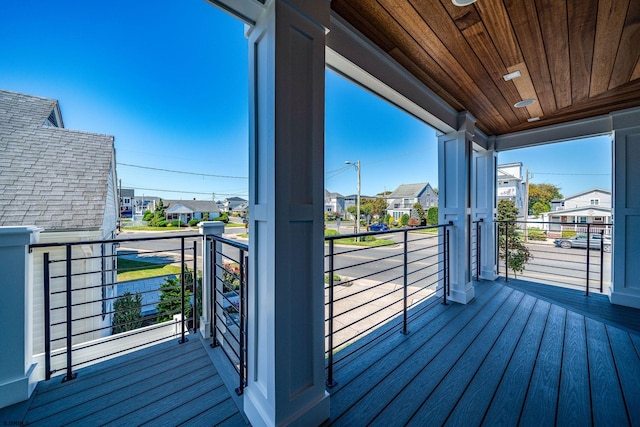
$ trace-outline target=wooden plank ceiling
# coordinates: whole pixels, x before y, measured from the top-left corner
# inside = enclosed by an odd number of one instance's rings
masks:
[[[640,0],[478,0],[471,5],[460,7],[453,4],[451,0],[332,0],[332,9],[456,109],[471,112],[478,120],[477,126],[488,135],[496,135],[605,114],[610,112],[640,105]],[[513,105],[524,99],[536,99],[534,104],[518,109]],[[506,82],[502,76],[516,70],[521,76]]]

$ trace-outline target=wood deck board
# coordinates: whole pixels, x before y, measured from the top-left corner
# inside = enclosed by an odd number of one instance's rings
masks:
[[[476,376],[481,375],[484,387],[495,390],[500,376],[510,357],[524,328],[536,301],[533,297],[524,295],[510,312],[506,311],[502,317],[497,315],[487,325],[460,357],[428,399],[428,405],[426,400],[420,409],[413,417],[410,424],[415,425],[423,425],[428,422],[438,426],[444,424],[449,415],[460,401],[460,399]],[[472,405],[467,407],[471,412],[484,411],[488,405],[488,401],[484,402],[472,399],[466,401]],[[491,385],[492,376],[496,384]]]
[[[406,360],[404,365],[393,373],[393,377],[386,380],[364,396],[357,404],[352,407],[341,422],[349,424],[359,420],[365,423],[370,422],[373,418],[381,416],[375,422],[380,425],[387,420],[387,416],[391,415],[394,422],[403,423],[417,410],[421,403],[416,397],[425,395],[438,384],[439,379],[430,375],[432,371],[431,365],[442,363],[441,367],[454,361],[441,356],[442,353],[455,354],[464,350],[473,338],[506,302],[512,296],[513,292],[501,292],[485,306],[466,310],[437,332],[432,339]]]
[[[524,351],[529,350],[525,355],[536,354],[549,308],[549,304],[528,296],[526,303],[533,299],[531,311],[527,319],[521,312],[524,305],[519,306],[520,311],[515,313],[506,329],[501,334],[499,339],[489,353],[485,362],[480,367],[447,419],[446,423],[453,426],[462,425],[470,426],[475,425],[480,425],[494,395],[486,390],[498,390],[501,382],[504,387],[502,395],[498,398],[511,409],[521,408],[528,384],[529,376],[523,375],[528,381],[502,381],[509,366],[517,365],[521,368],[532,370],[531,359],[524,358],[528,363],[523,367],[522,358],[518,364],[518,359]],[[523,322],[521,330],[519,322]]]
[[[545,330],[530,381],[523,408],[521,414],[520,425],[527,426],[554,425],[556,417],[561,364],[567,311],[559,306],[552,305]]]
[[[592,414],[594,425],[608,425],[624,426],[629,424],[625,406],[617,375],[612,375],[616,370],[609,341],[604,324],[591,319],[586,318],[587,348],[589,367],[589,380],[591,388],[592,406]]]
[[[208,413],[207,423],[214,425],[225,421],[229,425],[243,425],[244,421],[233,398],[217,372],[199,339],[195,336],[187,343],[179,345],[173,340],[79,370],[77,379],[60,385],[59,379],[40,383],[30,402],[30,407],[22,419],[13,419],[9,421],[32,425],[115,425],[140,425],[146,423],[173,426],[187,421],[200,413]],[[0,421],[5,420],[4,414],[16,413],[0,410]]]
[[[620,383],[628,415],[632,425],[640,425],[640,380],[640,359],[634,347],[632,339],[629,333],[610,326],[606,326],[607,331]]]
[[[478,426],[482,423],[488,425],[516,425],[519,419],[522,410],[537,356],[539,352],[547,320],[549,316],[551,305],[545,301],[539,300],[509,363],[492,398],[487,410],[484,414],[484,420],[480,419]],[[448,420],[447,424],[454,425],[467,419],[470,425],[477,425],[473,422],[482,414],[471,414],[466,411],[463,403],[461,402]],[[480,386],[480,393],[487,394],[484,388]],[[469,390],[468,393],[473,396]]]
[[[405,341],[407,346],[413,350],[408,356],[397,359],[394,356],[396,352],[386,354],[385,358],[364,374],[357,377],[338,393],[341,397],[331,401],[332,422],[336,422],[340,425],[350,425],[368,422],[376,416],[386,405],[391,399],[405,389],[408,382],[422,371],[427,364],[461,332],[468,336],[480,329],[478,325],[483,324],[492,316],[492,310],[497,311],[504,301],[513,291],[503,288],[498,294],[484,305],[479,301],[469,305],[455,317],[441,319],[442,324],[433,323],[429,329],[431,337],[425,342],[419,342],[416,349],[417,339]],[[393,362],[393,370],[388,366]],[[480,313],[480,319],[475,318]],[[398,404],[404,403],[398,400]]]

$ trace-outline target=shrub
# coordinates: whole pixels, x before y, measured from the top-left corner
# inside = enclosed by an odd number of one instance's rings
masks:
[[[546,240],[547,236],[546,237],[546,232],[538,228],[529,228],[528,231],[527,235],[529,240],[542,241]]]
[[[438,223],[438,215],[439,215],[437,206],[433,206],[428,209],[427,214],[427,225],[437,225]]]
[[[161,290],[160,301],[157,306],[158,313],[157,322],[159,323],[173,319],[173,315],[181,313],[181,296],[182,292],[180,279],[176,278],[165,278],[165,281],[161,284],[160,289]],[[189,303],[191,292],[186,288],[184,297],[185,303],[185,310],[184,317],[188,318],[191,312],[191,307]],[[187,278],[185,274],[185,282]]]
[[[150,221],[153,219],[154,215],[155,214],[151,211],[150,210],[146,210],[144,213],[143,217],[143,221]]]
[[[200,219],[196,218],[192,219],[191,219],[188,224],[192,227],[197,226],[201,221]]]
[[[168,223],[167,222],[166,220],[161,220],[157,222],[156,221],[155,226],[160,227],[166,227]]]
[[[577,232],[573,230],[562,230],[562,238],[570,238],[577,235]]]
[[[117,299],[114,303],[113,330],[113,334],[116,334],[136,329],[142,327],[142,316],[141,312],[142,306],[142,298],[139,293],[133,294],[126,292],[122,296]]]
[[[170,224],[175,227],[184,227],[185,225],[185,223],[183,221],[179,220],[172,220]]]
[[[228,212],[223,212],[217,217],[212,220],[215,221],[221,221],[225,223],[226,225],[229,221],[229,216]]]
[[[231,290],[238,290],[240,286],[240,276],[241,272],[238,263],[229,263],[223,265],[223,292],[227,292]]]
[[[340,234],[336,231],[338,230],[329,229],[326,229],[324,232],[324,235],[327,236],[332,236]]]
[[[421,225],[421,221],[419,219],[412,217],[407,221],[409,222],[406,224],[410,227],[416,227]]]
[[[403,214],[401,218],[400,219],[400,223],[401,225],[406,227],[408,224],[410,218],[408,214]]]

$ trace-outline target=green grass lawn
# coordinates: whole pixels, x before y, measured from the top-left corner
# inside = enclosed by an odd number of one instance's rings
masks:
[[[431,229],[412,230],[408,231],[411,233],[428,234],[438,234],[438,233],[440,229],[438,228],[429,228]]]
[[[133,226],[131,227],[123,227],[122,229],[123,231],[130,230],[154,231],[173,231],[185,229],[190,229],[194,231],[198,230],[198,228],[196,227],[164,227],[142,226]]]
[[[349,245],[371,247],[386,246],[391,245],[395,245],[396,243],[390,240],[384,239],[377,239],[373,236],[365,236],[362,241],[356,241],[355,238],[347,238],[337,239],[334,241],[336,244]],[[325,230],[325,236],[333,236],[338,235],[337,231],[329,229],[330,230]]]
[[[173,274],[180,274],[181,270],[179,266],[160,264],[153,263],[122,258],[118,258],[118,267],[117,278],[118,282],[132,280],[149,278]]]
[[[245,224],[241,223],[234,223],[230,222],[226,224],[225,223],[225,227],[245,227]]]

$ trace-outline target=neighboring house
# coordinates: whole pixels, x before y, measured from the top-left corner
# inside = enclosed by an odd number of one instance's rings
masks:
[[[518,216],[520,217],[524,216],[526,189],[526,185],[523,181],[522,168],[522,163],[520,162],[498,165],[497,170],[497,197],[498,201],[504,199],[513,201],[518,209]]]
[[[0,226],[27,226],[34,225],[43,229],[40,235],[40,243],[57,243],[111,239],[115,237],[116,225],[119,216],[116,185],[116,165],[113,136],[64,129],[59,101],[0,90]],[[86,261],[73,263],[73,288],[88,288],[74,293],[74,303],[96,301],[87,305],[87,312],[83,319],[74,322],[74,342],[81,342],[110,334],[112,306],[109,299],[115,295],[115,259],[107,267],[99,256],[115,254],[115,248],[110,243],[74,246],[72,257],[90,257]],[[33,321],[34,353],[42,353],[44,339],[43,254],[46,250],[35,248],[34,255],[32,296],[34,300]],[[65,289],[65,263],[50,263],[51,293]],[[51,330],[54,348],[62,346],[65,340],[54,340],[65,335],[63,322]],[[51,260],[65,259],[65,246],[47,249]],[[51,310],[52,324],[59,323],[64,319],[64,310]],[[52,305],[61,303],[59,297],[51,297]]]
[[[592,224],[590,230],[596,231],[605,230],[606,235],[610,233],[610,228],[605,225],[612,223],[612,199],[610,191],[599,189],[594,189],[560,199],[556,199],[552,200],[551,205],[552,210],[542,214],[542,221],[550,222],[548,229],[551,235],[559,234],[563,230],[569,229],[581,232],[586,232],[586,224]],[[576,225],[562,225],[558,223],[579,223]]]
[[[429,207],[438,206],[438,196],[432,187],[429,183],[417,183],[415,184],[403,184],[397,187],[396,190],[387,196],[387,205],[388,203],[387,213],[397,220],[405,214],[410,215],[415,203],[420,203],[426,212]]]
[[[232,213],[244,218],[247,214],[248,210],[248,202],[244,202],[232,209]]]
[[[232,197],[224,199],[223,203],[223,207],[222,211],[230,213],[235,208],[244,203],[248,203],[248,201],[242,198],[238,197]]]
[[[148,210],[153,212],[155,210],[156,204],[159,200],[159,197],[147,196],[141,196],[143,197],[136,196],[134,199],[134,216],[139,217],[143,216],[146,211]]]
[[[193,200],[167,200],[163,199],[163,204],[168,207],[165,211],[165,218],[169,221],[178,219],[187,224],[191,219],[203,219],[206,213],[209,219],[212,219],[219,216],[220,212],[215,201]]]
[[[330,192],[325,189],[324,192],[324,211],[334,213],[344,214],[346,210],[345,205],[345,197],[339,193],[335,192]]]
[[[133,189],[119,188],[120,213],[121,218],[132,218],[133,214],[134,206],[135,190]]]
[[[355,220],[355,216],[354,216],[347,210],[352,206],[357,206],[357,194],[352,194],[343,197],[344,208],[343,213],[344,211],[344,218],[346,219]],[[361,195],[361,204],[367,199],[375,199],[376,197],[367,196],[365,195]],[[325,211],[326,209],[326,198],[325,200]]]

